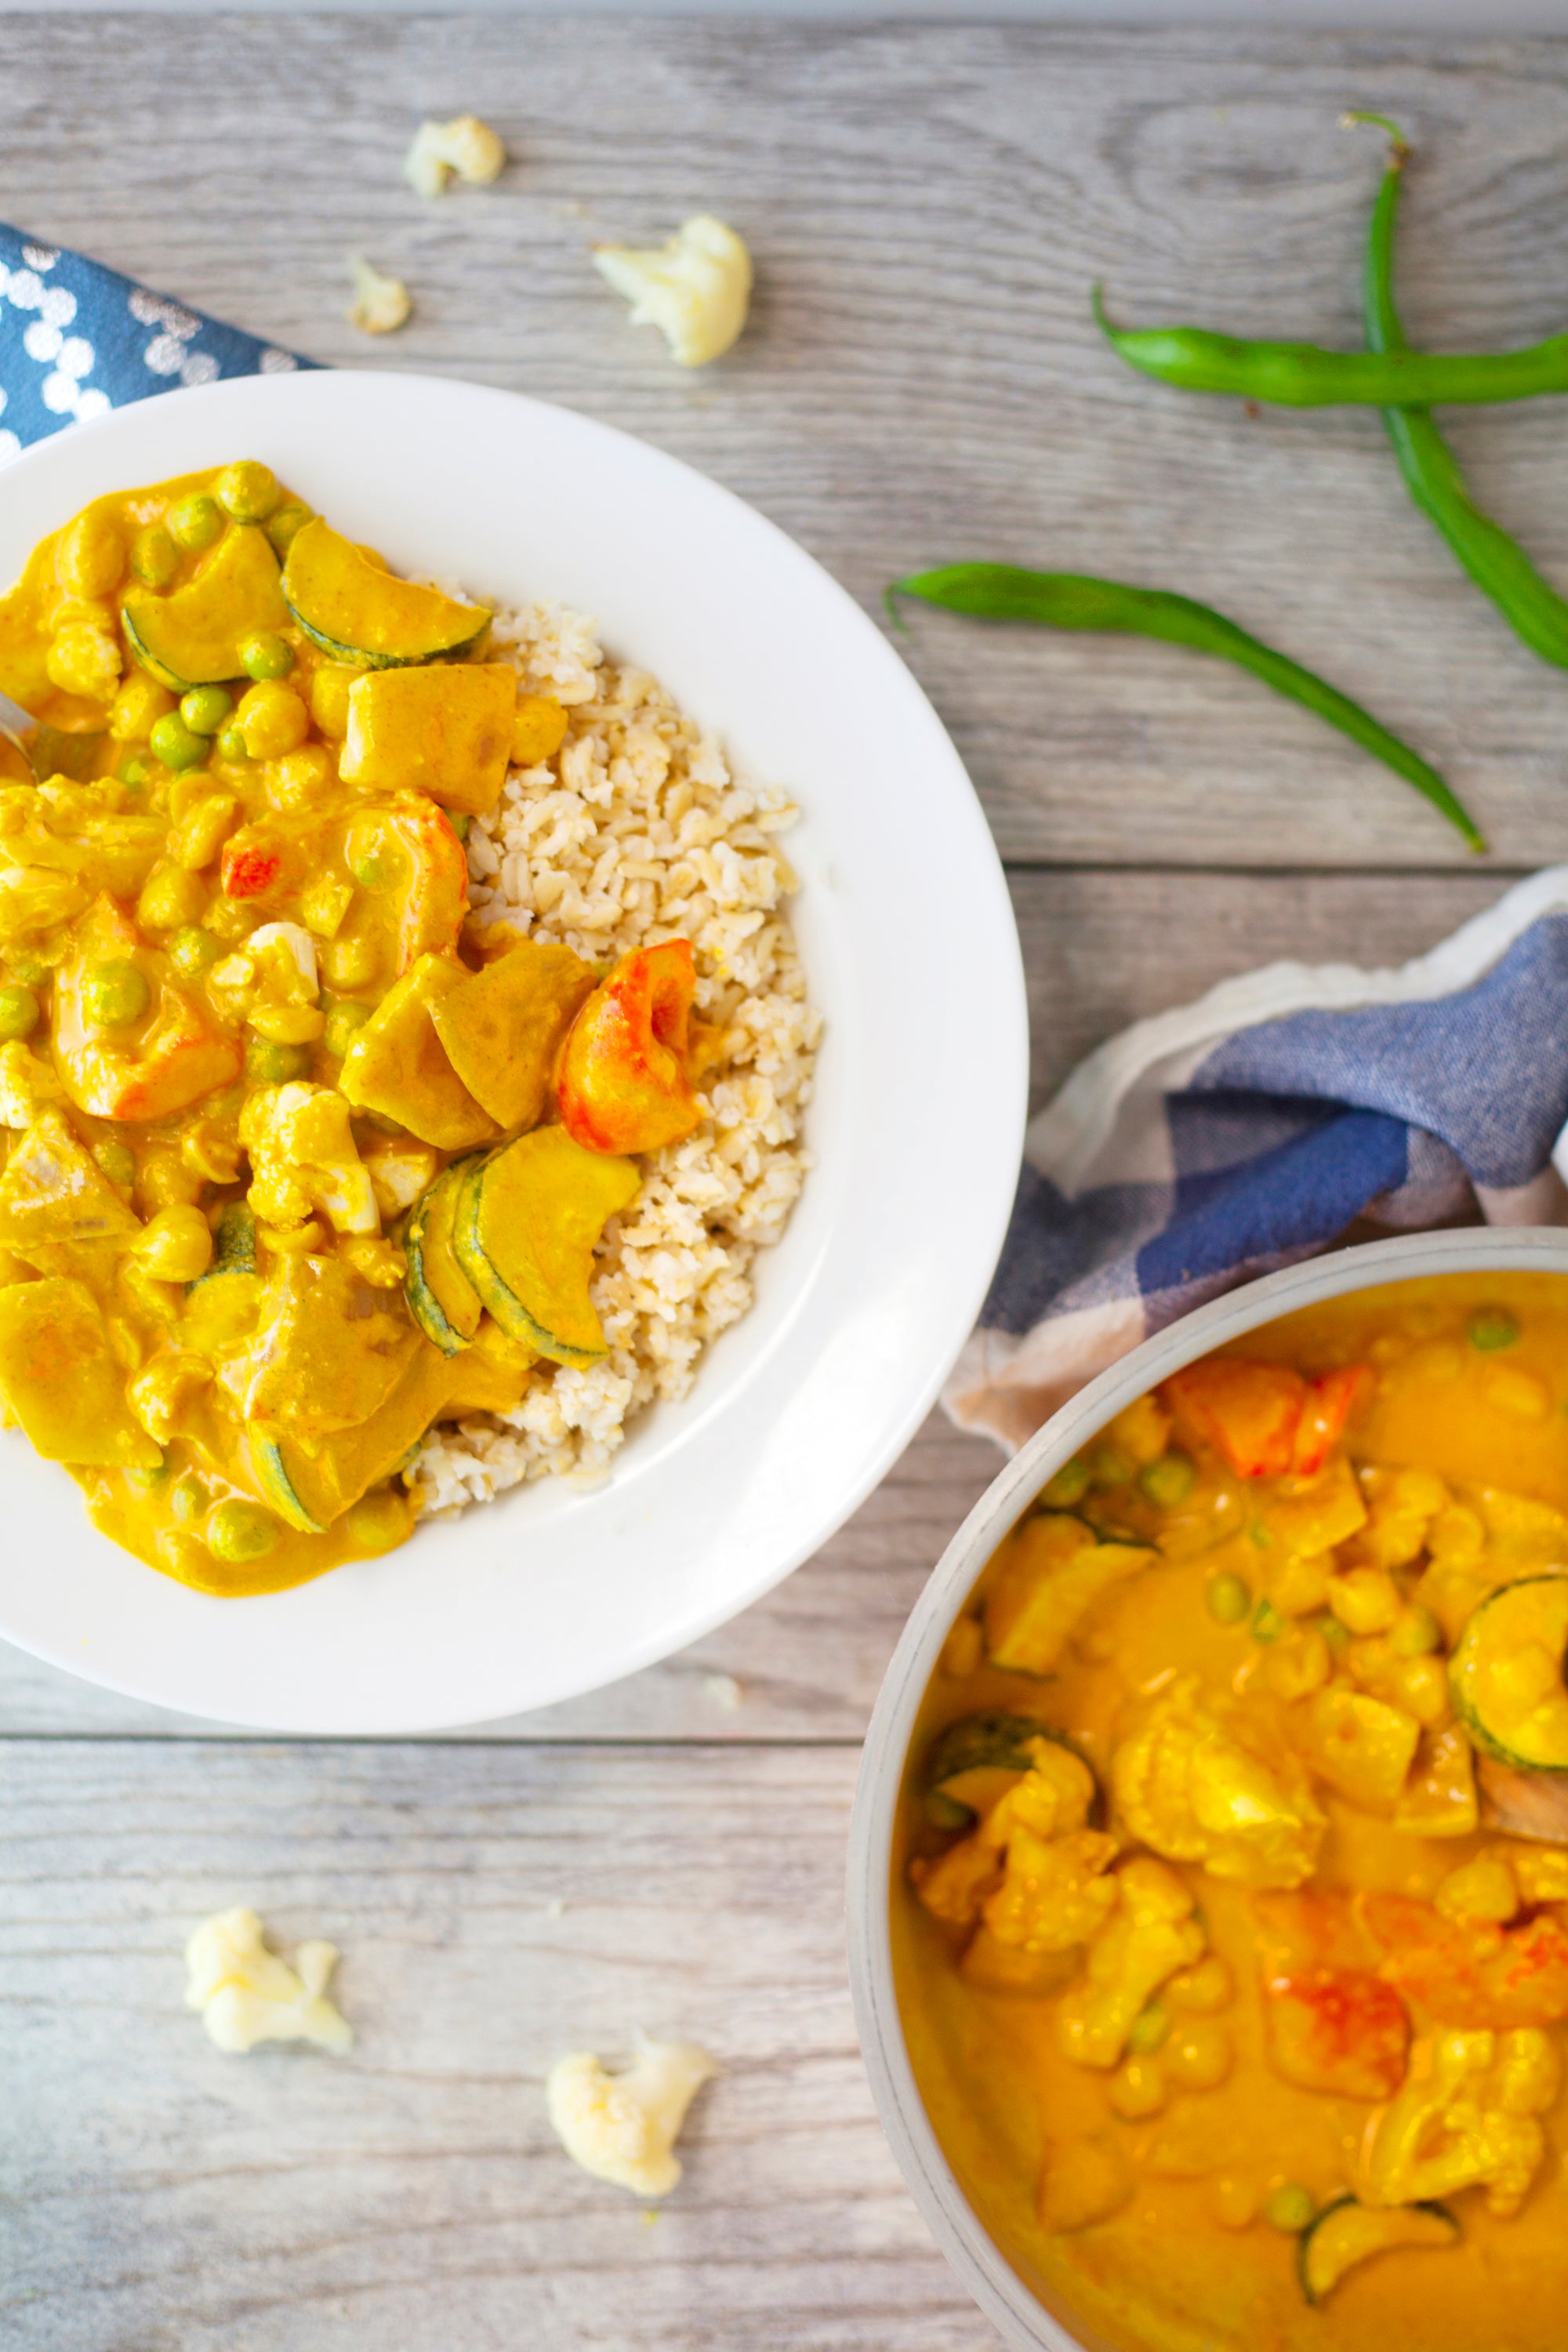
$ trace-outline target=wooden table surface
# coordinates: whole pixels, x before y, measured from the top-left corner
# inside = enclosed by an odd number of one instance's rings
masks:
[[[1118,370],[1089,327],[1087,289],[1102,277],[1122,314],[1354,341],[1359,240],[1380,154],[1335,127],[1347,104],[1391,110],[1416,138],[1405,261],[1408,322],[1422,341],[1521,342],[1562,325],[1568,45],[1252,34],[515,19],[0,16],[0,215],[331,363],[426,368],[526,389],[646,435],[753,499],[872,607],[885,579],[964,555],[1099,570],[1199,594],[1331,676],[1436,757],[1491,832],[1495,856],[1479,864],[1396,780],[1246,677],[1164,647],[1001,633],[921,614],[904,649],[962,747],[1008,862],[1029,971],[1038,1094],[1115,1026],[1279,954],[1386,961],[1420,950],[1568,844],[1563,688],[1480,605],[1401,492],[1373,415],[1267,414],[1172,394]],[[116,1699],[0,1649],[0,2336],[10,2352],[978,2352],[995,2342],[926,2237],[873,2118],[846,1995],[841,1883],[858,1740],[887,1656],[924,1576],[997,1458],[934,1418],[859,1516],[782,1591],[696,1649],[609,1692],[472,1738],[335,1745],[243,1738]],[[542,2076],[565,2048],[620,2050],[637,2025],[708,2042],[725,2067],[695,2115],[685,2181],[655,2220],[570,2167],[547,2131]],[[337,1940],[355,2055],[220,2058],[182,2007],[181,1945],[199,1916],[244,1899],[286,1937]],[[700,206],[731,217],[757,254],[755,322],[728,363],[689,378],[603,289],[585,259],[593,237],[652,238]],[[1568,493],[1553,467],[1562,405],[1456,422],[1479,494],[1568,577]],[[397,175],[416,121],[472,107],[498,125],[517,160],[499,189],[423,205]],[[342,322],[349,247],[408,278],[418,307],[405,333],[372,346]]]

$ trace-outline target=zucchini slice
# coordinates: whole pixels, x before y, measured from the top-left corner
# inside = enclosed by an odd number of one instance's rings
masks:
[[[560,1364],[584,1369],[608,1353],[603,1329],[588,1292],[595,1248],[609,1216],[628,1205],[640,1187],[640,1173],[631,1160],[584,1150],[559,1126],[534,1129],[486,1158],[470,1163],[458,1198],[451,1235],[457,1257],[485,1307],[504,1332]]]
[[[1449,1679],[1455,1710],[1478,1747],[1502,1763],[1525,1771],[1568,1772],[1568,1692],[1563,1680],[1564,1654],[1568,1647],[1568,1575],[1529,1578],[1502,1587],[1480,1603],[1470,1615],[1449,1664]]]
[[[1460,2225],[1446,2207],[1432,2202],[1378,2210],[1363,2206],[1348,2195],[1326,2206],[1300,2235],[1297,2270],[1307,2303],[1319,2305],[1352,2267],[1379,2253],[1400,2248],[1441,2248],[1458,2242]]]
[[[1158,1562],[1160,1555],[1149,1546],[1100,1539],[1095,1528],[1068,1513],[1031,1514],[1014,1531],[998,1555],[1000,1566],[984,1601],[984,1624],[990,1663],[1004,1670],[1047,1676],[1054,1672],[1085,1617],[1106,1592]]]
[[[303,526],[291,543],[282,580],[282,595],[295,620],[310,639],[331,658],[366,669],[390,668],[462,657],[476,649],[492,619],[489,610],[458,603],[434,589],[401,579],[375,563],[365,551],[317,519]]]
[[[264,531],[255,525],[235,525],[224,535],[204,568],[184,586],[164,596],[142,587],[127,594],[121,613],[127,640],[134,659],[175,695],[201,684],[222,683],[243,675],[240,645],[257,631],[276,632],[288,624],[277,557]]]
[[[481,1300],[458,1263],[452,1246],[452,1225],[458,1191],[469,1171],[468,1160],[455,1161],[427,1187],[411,1212],[403,1242],[406,1262],[405,1294],[410,1310],[426,1337],[448,1358],[470,1345],[478,1330],[482,1312]]]
[[[1060,1741],[1060,1736],[1043,1721],[995,1708],[954,1721],[935,1737],[926,1755],[921,1774],[926,1815],[931,1825],[947,1831],[965,1828],[1031,1766],[1030,1743],[1042,1738]]]

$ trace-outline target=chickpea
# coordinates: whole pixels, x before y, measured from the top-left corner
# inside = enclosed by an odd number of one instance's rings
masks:
[[[90,700],[108,703],[113,697],[121,674],[121,656],[118,641],[109,628],[90,622],[73,622],[63,625],[53,638],[46,658],[46,673],[50,682],[62,691]]]
[[[1272,2226],[1286,2233],[1297,2234],[1310,2224],[1317,2212],[1317,2202],[1310,2190],[1301,2184],[1287,2182],[1279,2185],[1270,2191],[1263,2209],[1265,2217]]]
[[[387,1551],[403,1542],[412,1531],[414,1515],[410,1500],[388,1485],[372,1490],[344,1515],[344,1532],[357,1549],[371,1555]]]
[[[310,716],[304,702],[293,689],[279,681],[263,681],[249,688],[238,705],[235,722],[243,737],[248,757],[258,759],[278,759],[300,747],[309,732]]]
[[[197,876],[176,865],[162,863],[153,868],[137,900],[137,918],[143,929],[172,932],[196,923],[206,903],[207,890]]]
[[[1161,2062],[1151,2057],[1134,2056],[1129,2058],[1110,2079],[1108,2094],[1112,2109],[1126,2120],[1140,2120],[1158,2113],[1164,2106],[1168,2091]]]
[[[347,734],[350,689],[363,673],[344,665],[322,664],[314,671],[310,687],[310,711],[317,726],[323,734],[334,740],[341,740]]]
[[[204,1213],[193,1204],[174,1204],[160,1210],[146,1223],[132,1246],[133,1253],[158,1279],[184,1283],[195,1281],[206,1271],[212,1257],[212,1235]]]
[[[1215,2088],[1226,2078],[1231,2069],[1234,2053],[1227,2028],[1216,2019],[1195,2019],[1179,2028],[1169,2039],[1161,2056],[1168,2079],[1181,2088],[1198,2091]]]
[[[1213,2015],[1226,2007],[1234,1995],[1234,1980],[1229,1968],[1223,1958],[1212,1954],[1169,1979],[1163,1990],[1163,2000],[1171,2006],[1192,2014]]]
[[[351,990],[368,986],[375,981],[380,969],[380,954],[375,941],[369,937],[338,938],[324,943],[321,952],[321,967],[327,982],[338,990]]]
[[[108,596],[121,581],[125,567],[126,551],[123,537],[111,517],[90,509],[76,518],[60,535],[56,552],[56,572],[61,585],[73,596],[89,599]]]
[[[174,698],[163,685],[142,671],[136,671],[121,685],[109,713],[109,733],[118,742],[146,743],[154,722],[174,709]]]

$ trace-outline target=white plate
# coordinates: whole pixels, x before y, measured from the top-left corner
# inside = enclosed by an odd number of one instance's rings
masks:
[[[206,1717],[300,1733],[383,1734],[471,1723],[579,1695],[668,1654],[741,1611],[820,1547],[882,1476],[924,1416],[979,1307],[1004,1233],[1019,1161],[1026,1085],[1026,1016],[1016,934],[999,863],[963,765],[919,688],[872,623],[813,561],[753,510],[677,461],[605,426],[520,396],[445,380],[345,371],[241,380],[154,397],[36,446],[4,470],[0,583],[15,578],[33,544],[94,495],[243,457],[259,457],[349,535],[374,541],[395,566],[459,577],[474,593],[515,604],[552,597],[597,615],[607,647],[653,670],[753,777],[786,785],[805,812],[787,845],[804,886],[793,909],[814,1000],[827,1020],[807,1139],[817,1160],[782,1244],[759,1259],[757,1307],[704,1358],[691,1397],[637,1422],[607,1486],[587,1494],[548,1480],[419,1531],[405,1549],[279,1595],[234,1601],[200,1596],[151,1571],[90,1529],[76,1486],[14,1434],[0,1442],[0,1635],[93,1682]]]

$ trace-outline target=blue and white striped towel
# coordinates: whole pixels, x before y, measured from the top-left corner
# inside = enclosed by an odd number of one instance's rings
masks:
[[[1428,954],[1392,971],[1279,963],[1224,983],[1194,1004],[1139,1024],[1090,1055],[1031,1126],[1014,1216],[990,1296],[945,1392],[952,1417],[1016,1446],[1078,1389],[1147,1336],[1199,1304],[1261,1273],[1329,1248],[1355,1219],[1401,1230],[1480,1215],[1496,1224],[1568,1223],[1568,866],[1532,876]]]
[[[202,315],[83,257],[46,245],[0,223],[0,466],[33,443],[71,425],[160,392],[234,376],[288,372],[318,364]]]

